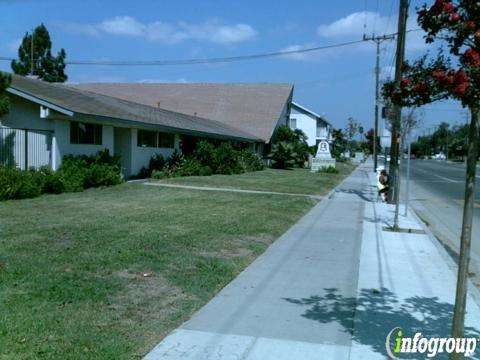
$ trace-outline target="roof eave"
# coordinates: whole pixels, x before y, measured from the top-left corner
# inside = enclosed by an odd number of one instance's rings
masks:
[[[6,91],[14,95],[16,95],[25,99],[46,107],[47,107],[60,113],[71,117],[75,114],[75,112],[42,99],[10,86],[10,87],[6,89]]]

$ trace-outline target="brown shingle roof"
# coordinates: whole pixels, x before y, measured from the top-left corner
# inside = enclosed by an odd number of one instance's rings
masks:
[[[291,99],[293,86],[289,84],[156,84],[107,83],[69,85],[78,88],[154,107],[160,106],[160,108],[191,115],[197,114],[198,116],[218,121],[222,123],[253,135],[268,142],[271,137],[285,106]]]
[[[49,83],[13,74],[10,88],[32,97],[52,104],[75,113],[118,119],[157,126],[181,133],[191,133],[226,138],[255,141],[259,138],[223,123],[198,116],[193,116],[141,104],[64,85]]]

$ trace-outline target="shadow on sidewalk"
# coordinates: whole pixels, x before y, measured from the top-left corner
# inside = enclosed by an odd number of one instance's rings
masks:
[[[449,337],[453,315],[453,305],[440,301],[435,297],[412,297],[402,300],[398,299],[396,295],[386,288],[378,289],[361,289],[358,299],[354,297],[346,297],[340,294],[337,288],[325,288],[325,295],[299,299],[283,298],[288,302],[298,305],[308,307],[302,316],[308,319],[322,323],[336,322],[343,326],[345,332],[349,333],[353,340],[363,345],[370,346],[372,350],[386,356],[385,343],[387,335],[393,328],[398,327],[402,328],[406,337],[413,337],[416,332],[421,332],[423,337]],[[480,330],[472,327],[465,327],[465,337],[480,337]],[[478,349],[471,359],[480,359]],[[409,358],[406,354],[402,354],[402,358]],[[435,358],[442,358],[440,354]]]
[[[357,190],[353,189],[337,189],[336,192],[337,193],[351,194],[356,195],[363,200],[367,202],[373,202],[371,194],[367,193],[364,191]]]

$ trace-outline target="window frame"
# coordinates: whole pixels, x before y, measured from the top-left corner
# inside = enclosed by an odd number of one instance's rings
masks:
[[[175,149],[175,135],[171,133],[157,131],[138,129],[137,132],[137,147],[142,148],[156,148]],[[146,134],[150,134],[149,135],[153,141],[149,141],[148,143],[144,141]]]
[[[70,144],[75,145],[103,145],[103,125],[99,124],[89,123],[77,121],[70,121]],[[85,128],[85,130],[81,129],[82,124]],[[91,130],[91,134],[87,133]]]

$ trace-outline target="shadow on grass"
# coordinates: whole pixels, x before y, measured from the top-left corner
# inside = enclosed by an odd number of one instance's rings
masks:
[[[416,332],[421,332],[423,337],[449,337],[453,315],[453,305],[440,301],[435,297],[412,297],[402,300],[389,290],[385,288],[379,289],[361,289],[359,297],[346,297],[340,294],[337,288],[325,288],[325,295],[299,299],[285,298],[288,302],[307,308],[302,317],[324,324],[334,322],[338,323],[351,335],[353,340],[363,345],[369,346],[372,350],[386,356],[385,345],[386,336],[393,328],[398,327],[403,328],[405,336],[413,337]],[[480,330],[470,327],[465,327],[465,337],[480,337]],[[478,350],[471,359],[479,359],[480,350]],[[402,354],[401,358],[410,358]],[[417,359],[419,354],[415,354]],[[439,356],[435,358],[443,358]]]

